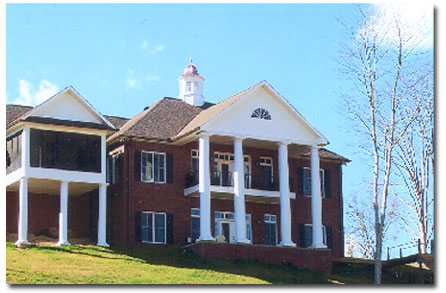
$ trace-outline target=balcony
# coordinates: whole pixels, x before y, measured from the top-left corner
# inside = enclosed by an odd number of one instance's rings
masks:
[[[245,190],[245,197],[247,201],[274,202],[279,202],[280,195],[279,182],[279,177],[270,176],[272,177],[257,176],[250,174],[245,174],[244,184]],[[234,189],[233,190],[234,181],[232,172],[225,172],[215,171],[210,173],[210,189],[212,198],[233,199]],[[198,172],[192,172],[185,175],[185,196],[199,196],[199,188],[198,190],[199,179]],[[293,192],[294,180],[290,177],[289,184],[290,182],[290,198],[295,199],[296,194]]]

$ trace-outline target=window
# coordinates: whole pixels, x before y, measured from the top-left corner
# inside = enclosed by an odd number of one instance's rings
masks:
[[[187,82],[186,85],[186,92],[192,92],[192,83],[191,82]]]
[[[303,224],[299,225],[299,230],[300,228],[299,235],[300,247],[307,248],[311,247],[312,243],[312,224]],[[323,224],[322,228],[323,238],[323,243],[329,247],[327,248],[331,248],[331,241],[327,242],[327,230],[328,230]],[[331,237],[331,231],[329,237],[330,239]]]
[[[142,151],[141,156],[141,180],[145,182],[166,183],[166,157],[165,153],[161,153],[151,152]]]
[[[199,151],[197,150],[192,150],[191,153],[192,160],[191,165],[191,169],[192,173],[194,173],[198,174],[199,170]]]
[[[191,211],[191,236],[192,242],[196,242],[200,235],[200,210],[196,208],[192,208]]]
[[[271,120],[271,116],[268,111],[262,108],[256,108],[252,113],[251,118],[256,118],[266,120]]]
[[[276,215],[272,215],[266,214],[264,215],[265,229],[265,244],[268,245],[277,245],[277,236],[276,219]]]
[[[7,174],[8,174],[20,168],[21,166],[21,149],[22,131],[19,131],[6,139],[6,170]]]
[[[58,169],[101,173],[101,137],[97,135],[89,135],[77,133],[52,131],[47,130],[31,129],[30,134],[30,163],[31,167],[56,168]]]
[[[110,184],[114,184],[118,183],[121,166],[121,162],[122,154],[123,153],[119,152],[112,155],[108,158],[108,181]]]
[[[270,157],[260,157],[261,174],[260,183],[260,188],[263,189],[269,190],[274,187],[273,170],[272,158]]]
[[[141,238],[142,242],[149,243],[166,243],[166,213],[145,212],[141,212]]]
[[[303,169],[303,195],[307,196],[311,196],[311,168],[305,167]],[[320,177],[321,193],[321,197],[326,197],[325,171],[322,169],[320,169]]]

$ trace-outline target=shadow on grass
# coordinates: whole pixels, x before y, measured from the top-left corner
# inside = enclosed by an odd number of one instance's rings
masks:
[[[282,265],[262,263],[254,260],[228,260],[208,258],[202,258],[190,251],[184,248],[159,247],[147,246],[146,248],[126,247],[113,247],[112,250],[118,254],[125,254],[153,265],[162,265],[181,268],[207,270],[224,273],[241,275],[260,279],[273,284],[332,284],[327,279],[326,274],[304,269],[299,269],[291,265]]]

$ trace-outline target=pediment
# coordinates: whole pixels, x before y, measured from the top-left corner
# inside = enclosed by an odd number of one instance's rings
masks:
[[[106,125],[109,127],[114,128],[112,124],[104,117],[89,103],[76,91],[70,86],[65,89],[36,107],[24,117],[24,120],[32,117],[45,118],[49,118],[58,120],[62,120]]]
[[[328,144],[327,139],[318,131],[293,107],[282,97],[267,83],[263,82],[257,87],[247,93],[230,106],[204,124],[201,129],[214,134],[237,136],[262,140],[279,141],[309,145],[324,145]]]

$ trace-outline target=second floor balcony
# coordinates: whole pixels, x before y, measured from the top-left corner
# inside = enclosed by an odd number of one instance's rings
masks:
[[[279,190],[279,178],[274,176],[265,176],[250,174],[244,174],[244,181],[245,195],[249,201],[279,202],[280,195]],[[211,196],[214,198],[232,198],[234,191],[233,187],[234,185],[234,177],[232,172],[227,172],[215,171],[210,173],[210,186]],[[199,176],[198,172],[192,172],[185,175],[185,195],[190,196],[199,196]],[[294,191],[294,178],[290,178],[290,198],[294,199],[296,195]]]

